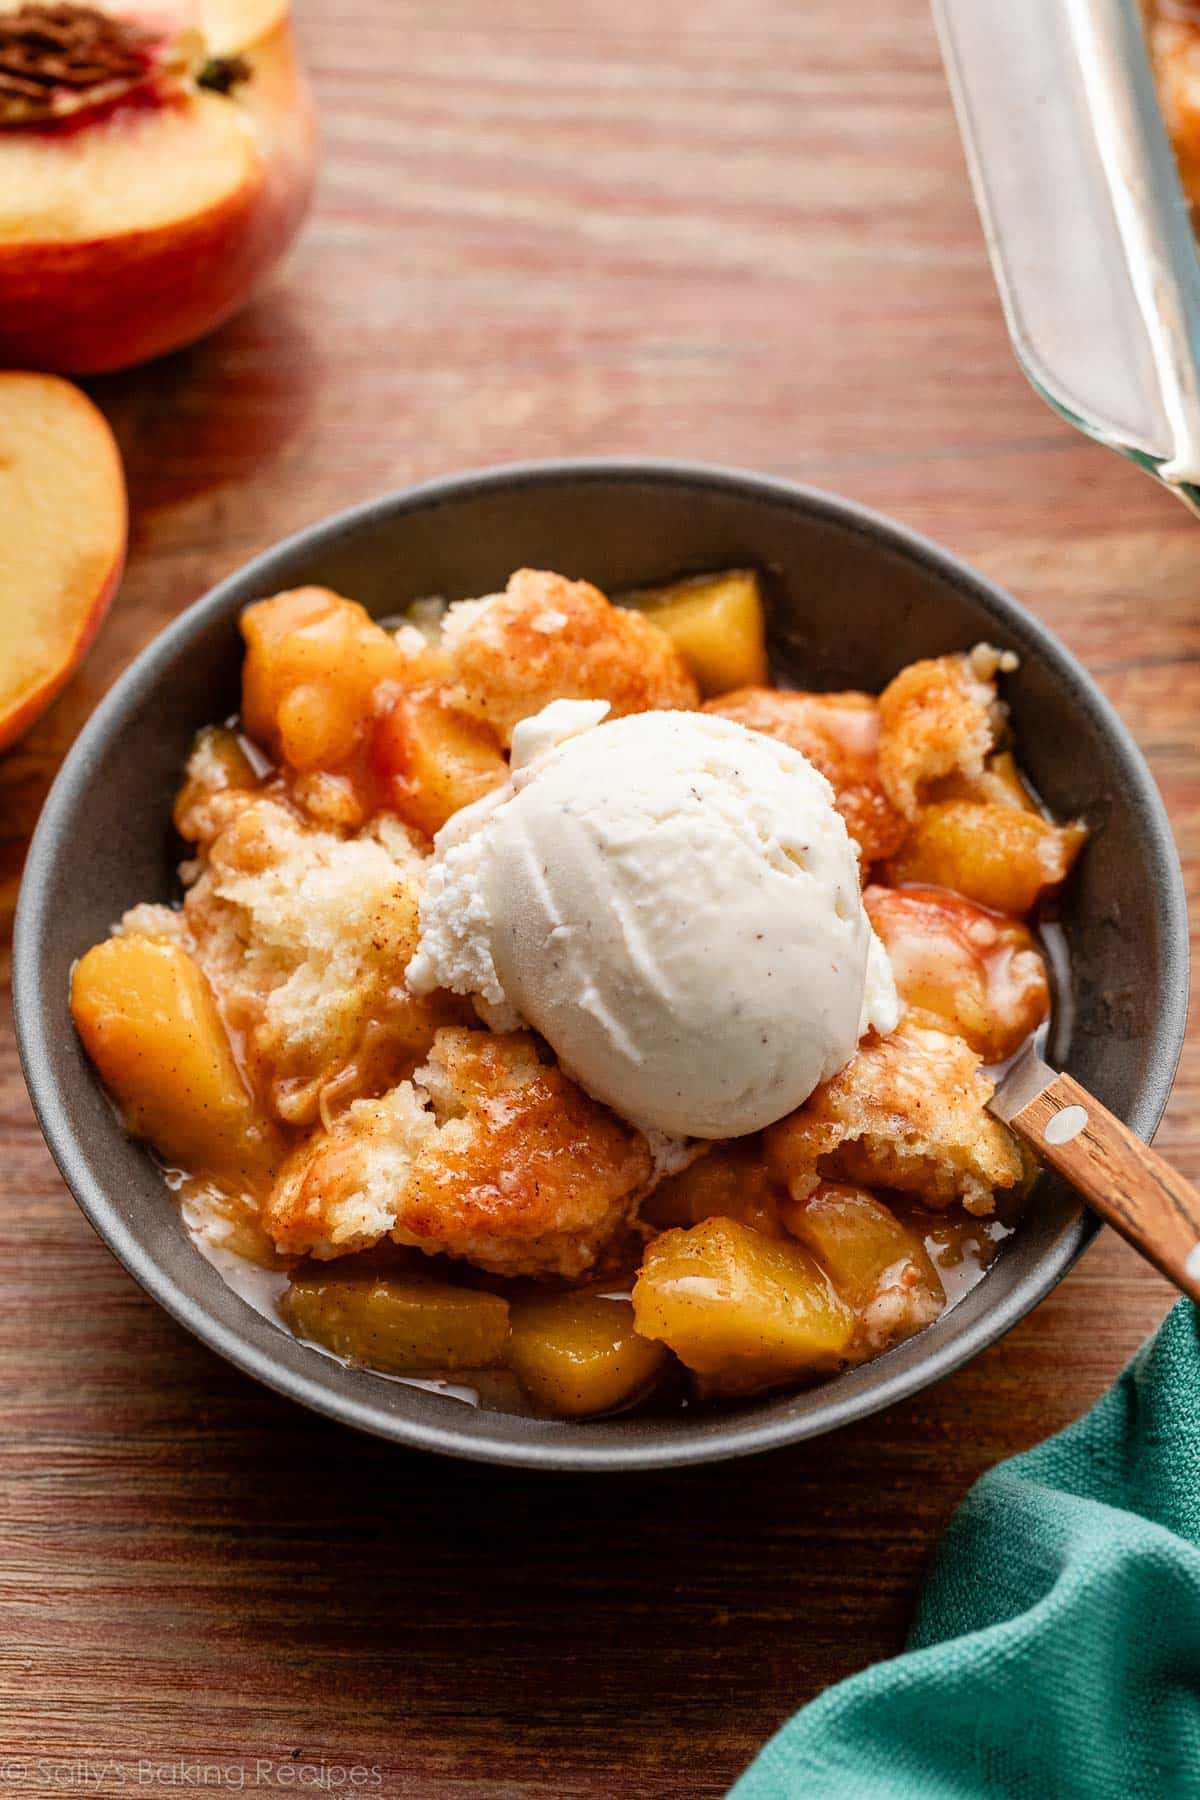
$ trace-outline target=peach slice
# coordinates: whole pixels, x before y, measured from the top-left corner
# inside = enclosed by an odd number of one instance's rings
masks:
[[[86,652],[115,592],[123,563],[127,521],[124,479],[116,443],[104,418],[77,388],[54,376],[9,372],[0,374],[0,517],[6,521],[6,548],[0,562],[0,750],[12,743],[45,709]]]
[[[293,48],[285,0],[102,0],[102,5],[37,5],[28,0],[0,0],[0,321],[0,359],[17,366],[92,373],[127,366],[192,342],[235,312],[291,242],[308,204],[316,158],[312,112]],[[42,16],[51,14],[60,43],[47,49]]]

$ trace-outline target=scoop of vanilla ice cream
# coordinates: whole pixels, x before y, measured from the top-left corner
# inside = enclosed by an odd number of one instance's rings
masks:
[[[515,728],[510,784],[454,816],[439,834],[420,905],[421,937],[407,980],[418,994],[440,986],[474,997],[483,1017],[497,1030],[527,1022],[547,1039],[564,1067],[589,1093],[644,1130],[705,1138],[743,1136],[785,1115],[849,1061],[866,1029],[893,1030],[899,1009],[889,963],[862,906],[856,853],[825,779],[798,751],[722,717],[690,712],[649,712],[603,723],[607,703],[559,701]]]

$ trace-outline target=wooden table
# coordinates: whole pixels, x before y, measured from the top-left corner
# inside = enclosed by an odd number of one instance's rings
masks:
[[[135,524],[123,592],[87,665],[55,709],[0,765],[4,907],[10,912],[24,841],[51,771],[105,686],[167,619],[254,552],[328,510],[447,469],[564,452],[672,454],[746,465],[838,489],[940,539],[1013,589],[1086,660],[1149,754],[1177,830],[1194,898],[1200,873],[1200,527],[1148,480],[1061,424],[1027,389],[1008,350],[924,0],[753,0],[507,0],[303,0],[299,24],[325,122],[324,174],[314,218],[290,264],[250,310],[206,344],[151,369],[93,383],[126,455]],[[1168,1308],[1168,1287],[1108,1233],[1053,1296],[1002,1343],[941,1387],[837,1437],[737,1466],[626,1480],[532,1477],[410,1455],[326,1424],[256,1388],[179,1331],[114,1264],[72,1205],[32,1121],[7,1020],[0,1036],[0,1326],[7,1419],[0,1455],[0,1789],[52,1792],[194,1785],[301,1786],[325,1763],[356,1791],[425,1796],[716,1796],[796,1703],[900,1646],[929,1550],[973,1478],[1084,1411]],[[1200,1176],[1200,1046],[1192,1041],[1159,1145],[1193,1178]]]

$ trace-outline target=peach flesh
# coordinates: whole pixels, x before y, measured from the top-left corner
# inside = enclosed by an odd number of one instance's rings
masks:
[[[0,561],[0,750],[8,746],[29,727],[52,700],[86,652],[117,588],[126,542],[126,496],[119,453],[105,419],[79,390],[54,376],[0,372],[0,516],[6,520],[5,556]]]
[[[199,18],[213,29],[211,44],[194,30],[166,43],[190,43],[191,73],[180,77],[168,57],[159,60],[167,73],[99,112],[82,111],[50,127],[10,126],[0,133],[0,363],[73,372],[100,372],[142,361],[197,339],[237,311],[290,243],[308,206],[315,163],[314,122],[283,9],[273,0],[211,0],[194,13],[173,8],[185,26]],[[229,93],[198,87],[196,80],[211,47],[238,59]],[[236,23],[241,16],[247,34],[239,47]],[[12,4],[0,0],[0,27]]]

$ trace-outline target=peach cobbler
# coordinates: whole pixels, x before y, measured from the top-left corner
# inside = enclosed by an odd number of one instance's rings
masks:
[[[1200,205],[1200,4],[1195,0],[1141,0],[1150,59],[1162,114],[1177,164],[1182,187],[1194,213]]]
[[[602,1414],[646,1399],[741,1396],[809,1381],[881,1352],[932,1322],[1008,1226],[1032,1173],[1015,1139],[986,1109],[991,1075],[1047,1019],[1051,992],[1037,926],[1082,844],[1083,829],[1045,818],[1015,765],[997,682],[1013,661],[986,646],[906,666],[880,694],[797,692],[769,683],[759,579],[743,569],[636,591],[615,604],[588,582],[522,569],[499,594],[453,603],[418,601],[395,629],[322,588],[281,593],[245,609],[241,714],[197,737],[176,802],[182,904],[136,906],[75,966],[71,1007],[82,1041],[127,1125],[156,1152],[201,1249],[272,1273],[277,1317],[314,1346],[394,1376],[451,1379],[551,1416]]]

